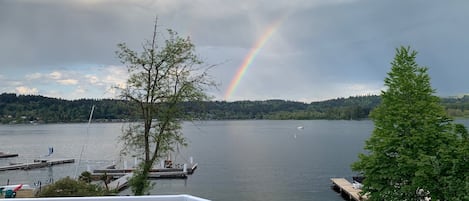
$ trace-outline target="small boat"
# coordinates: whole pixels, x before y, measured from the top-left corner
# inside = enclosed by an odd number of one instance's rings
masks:
[[[15,198],[16,196],[16,192],[22,188],[24,187],[26,188],[30,188],[29,185],[26,185],[21,184],[17,185],[14,185],[0,186],[0,190],[1,194],[5,194],[4,198]]]
[[[363,180],[366,178],[363,176],[353,176],[352,179],[353,180],[352,184],[353,188],[357,189],[361,189],[363,186]]]

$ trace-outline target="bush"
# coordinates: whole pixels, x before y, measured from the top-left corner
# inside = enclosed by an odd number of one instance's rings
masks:
[[[109,194],[109,193],[101,187],[97,185],[91,184],[84,181],[78,180],[73,179],[69,177],[61,179],[50,185],[49,185],[40,192],[39,197],[70,197],[93,196],[101,196]]]

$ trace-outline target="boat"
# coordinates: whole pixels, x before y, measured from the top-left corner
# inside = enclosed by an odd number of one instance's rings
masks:
[[[12,185],[0,186],[0,195],[4,195],[4,198],[15,198],[17,194],[20,189],[33,189],[28,185],[18,184],[16,185]],[[32,193],[32,190],[31,191]]]
[[[353,180],[352,183],[353,188],[357,189],[361,189],[363,186],[363,180],[366,178],[363,176],[353,176],[352,179]]]

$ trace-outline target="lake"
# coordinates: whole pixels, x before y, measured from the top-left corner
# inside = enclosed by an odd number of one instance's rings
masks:
[[[373,126],[372,121],[336,121],[318,120],[300,121],[247,120],[243,121],[218,121],[184,122],[183,131],[190,145],[173,154],[177,162],[188,163],[191,155],[199,165],[195,173],[186,180],[157,180],[151,194],[189,194],[213,200],[233,201],[238,200],[293,200],[342,201],[341,197],[330,188],[331,183],[329,179],[333,177],[345,177],[349,179],[355,174],[350,170],[350,164],[357,160],[357,154],[363,151],[364,141],[372,134]],[[24,162],[39,158],[44,158],[48,151],[48,147],[54,147],[54,152],[49,158],[79,158],[82,152],[82,159],[80,163],[62,165],[26,171],[21,170],[15,171],[0,172],[0,186],[7,182],[31,184],[40,181],[44,183],[67,176],[72,176],[88,169],[95,169],[114,163],[131,167],[135,161],[131,158],[125,159],[119,156],[120,145],[117,140],[123,128],[122,123],[96,123],[91,125],[85,124],[7,125],[0,125],[0,151],[21,154],[16,158],[0,159],[0,166],[13,162]],[[129,189],[120,193],[124,195],[131,194]],[[469,125],[469,120],[459,120],[466,125]]]

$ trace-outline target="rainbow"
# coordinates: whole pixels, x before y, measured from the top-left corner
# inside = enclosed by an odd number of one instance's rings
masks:
[[[270,25],[267,29],[255,43],[253,47],[252,47],[247,55],[238,69],[229,86],[224,96],[224,100],[228,100],[235,90],[238,85],[240,81],[255,58],[266,43],[271,37],[278,28],[283,20],[283,18],[281,18]]]

